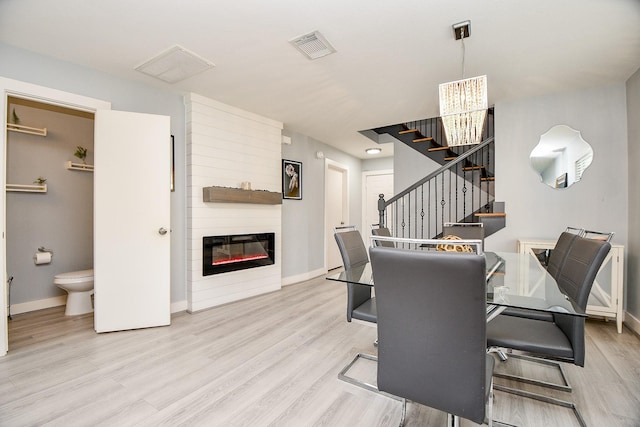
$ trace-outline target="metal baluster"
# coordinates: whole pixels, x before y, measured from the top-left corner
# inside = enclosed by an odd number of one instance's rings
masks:
[[[424,208],[424,184],[420,186],[421,190],[421,235],[420,237],[424,239],[424,219],[425,215]]]

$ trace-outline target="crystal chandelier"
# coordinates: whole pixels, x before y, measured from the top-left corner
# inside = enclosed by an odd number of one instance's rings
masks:
[[[477,144],[481,142],[483,129],[488,108],[487,93],[487,75],[464,79],[464,38],[469,36],[469,20],[461,23],[452,25],[457,38],[462,40],[462,80],[445,83],[439,85],[440,114],[445,132],[448,146],[455,146]]]

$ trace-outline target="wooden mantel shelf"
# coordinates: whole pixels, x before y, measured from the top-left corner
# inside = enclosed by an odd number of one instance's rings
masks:
[[[203,187],[203,202],[228,203],[267,204],[272,205],[282,204],[282,193],[259,190],[246,190],[235,188],[212,186],[212,187]]]

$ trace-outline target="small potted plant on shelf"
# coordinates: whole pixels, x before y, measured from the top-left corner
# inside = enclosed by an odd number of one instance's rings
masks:
[[[77,146],[77,148],[74,154],[75,158],[76,157],[83,161],[81,162],[86,165],[87,148],[81,146]]]
[[[34,184],[43,185],[46,183],[47,179],[40,176],[33,182]]]
[[[12,113],[12,123],[18,125],[20,124],[20,119],[16,113],[15,108],[13,108]]]

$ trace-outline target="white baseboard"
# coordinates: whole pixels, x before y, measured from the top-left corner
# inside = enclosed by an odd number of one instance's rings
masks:
[[[171,313],[181,312],[182,311],[186,311],[188,306],[187,301],[186,299],[181,301],[171,303]]]
[[[639,335],[640,335],[640,319],[637,318],[632,315],[628,312],[625,311],[624,318],[624,325],[626,326],[634,332]]]
[[[292,276],[284,277],[282,279],[282,285],[285,286],[301,282],[312,279],[319,276],[326,274],[328,272],[323,268],[305,273]]]
[[[66,304],[66,295],[59,296],[38,300],[25,302],[25,303],[12,304],[10,307],[10,313],[11,315],[24,313],[48,308],[60,306]]]
[[[14,315],[53,307],[61,306],[66,304],[66,295],[60,296],[11,305],[10,310],[10,314]],[[171,303],[171,313],[186,311],[187,307],[187,300]]]

